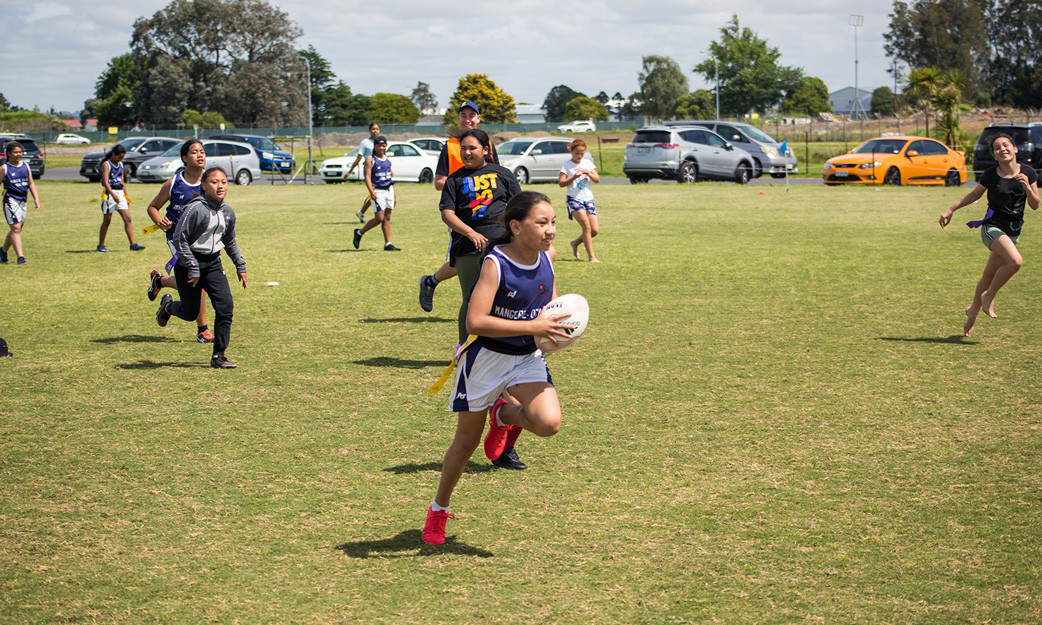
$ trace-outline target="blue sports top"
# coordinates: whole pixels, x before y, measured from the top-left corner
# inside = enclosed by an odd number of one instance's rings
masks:
[[[499,285],[492,304],[491,315],[500,318],[514,320],[530,320],[539,316],[545,306],[551,301],[554,284],[554,269],[546,252],[540,252],[538,261],[533,265],[521,265],[506,256],[497,245],[488,254],[484,262],[494,262],[499,270]],[[510,354],[528,354],[536,350],[534,337],[530,335],[519,335],[508,337],[479,337],[477,343],[493,351]]]
[[[116,163],[115,164],[109,161],[109,170],[108,181],[110,189],[119,190],[123,189],[123,166],[122,162]]]
[[[371,177],[372,183],[375,188],[380,188],[385,189],[391,187],[393,183],[391,172],[391,162],[389,158],[378,158],[373,156],[373,162],[371,172]]]
[[[5,194],[23,201],[27,199],[30,171],[27,163],[23,161],[20,165],[6,164],[6,174],[3,180],[3,187]]]
[[[166,213],[166,218],[172,223],[172,227],[166,231],[167,238],[172,239],[178,222],[183,212],[185,206],[193,199],[201,195],[201,182],[194,185],[189,184],[185,181],[181,171],[174,176],[169,192],[170,198]]]

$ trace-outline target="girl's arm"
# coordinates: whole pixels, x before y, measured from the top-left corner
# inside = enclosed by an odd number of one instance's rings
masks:
[[[586,171],[587,174],[591,181],[595,183],[599,183],[599,174],[596,169],[595,165]]]
[[[166,217],[161,215],[160,210],[169,202],[170,196],[170,191],[174,179],[172,178],[163,183],[158,193],[149,204],[146,210],[149,217],[157,227],[165,231],[173,225]]]
[[[942,213],[939,220],[940,226],[943,228],[948,225],[955,211],[976,201],[985,193],[986,189],[983,185],[979,184],[965,196]],[[1036,193],[1036,207],[1037,205],[1037,191]]]
[[[112,196],[112,190],[109,183],[110,161],[106,159],[102,164],[101,169],[101,181],[105,193],[110,197]]]
[[[548,314],[545,310],[534,320],[508,320],[491,315],[492,306],[496,292],[499,286],[499,269],[494,260],[484,260],[479,278],[472,291],[466,321],[467,333],[488,337],[503,337],[523,335],[553,339],[568,339],[567,326],[557,322],[569,315],[560,313]]]
[[[375,191],[371,179],[373,163],[372,157],[366,157],[364,168],[364,176],[365,184],[371,197],[375,200]]]
[[[31,171],[29,171],[28,176],[28,188],[33,198],[35,203],[34,210],[39,210],[41,206],[40,202],[36,188],[34,179],[32,175]]]
[[[485,237],[466,224],[456,215],[454,211],[442,209],[441,212],[443,222],[452,230],[468,238],[478,250],[483,251],[488,242],[486,237]]]

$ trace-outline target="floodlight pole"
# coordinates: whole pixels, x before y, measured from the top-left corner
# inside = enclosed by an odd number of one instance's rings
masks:
[[[310,64],[307,56],[302,56],[306,66],[307,76],[307,116],[309,129],[308,144],[308,163],[305,169],[305,176],[304,181],[307,185],[307,179],[312,159],[313,122],[312,99],[310,73]]]
[[[715,91],[715,95],[716,115],[715,119],[718,120],[720,119],[719,92],[719,80],[718,65],[716,57],[713,57],[714,65]]]
[[[866,113],[861,105],[858,78],[858,50],[857,39],[858,29],[863,26],[864,15],[852,14],[849,17],[849,24],[854,28],[855,68],[855,82],[854,107],[852,107],[852,113],[860,109],[862,122]]]

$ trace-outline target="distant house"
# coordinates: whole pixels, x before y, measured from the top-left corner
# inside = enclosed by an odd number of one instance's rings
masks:
[[[82,130],[82,125],[80,121],[76,119],[63,119],[61,120],[69,130],[78,131]]]
[[[82,128],[83,131],[89,132],[93,132],[98,130],[97,123],[98,125],[98,120],[95,118],[88,118],[85,125]]]
[[[860,88],[856,90],[852,87],[846,87],[830,93],[830,101],[834,114],[838,116],[845,116],[855,119],[867,118],[871,113],[871,104],[872,92]]]
[[[546,123],[546,114],[540,105],[524,104],[518,104],[515,108],[517,123]]]

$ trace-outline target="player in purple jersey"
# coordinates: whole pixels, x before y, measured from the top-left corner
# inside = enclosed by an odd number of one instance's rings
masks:
[[[176,225],[185,206],[193,199],[202,194],[201,179],[206,163],[205,149],[198,139],[190,139],[181,145],[180,154],[186,169],[165,182],[149,205],[147,211],[154,224],[166,233],[167,242],[172,254],[171,260],[168,264],[166,277],[159,270],[151,270],[147,294],[150,301],[154,301],[162,288],[177,288],[176,278],[169,274],[176,262],[177,252],[172,240]],[[201,295],[197,319],[197,341],[204,343],[213,343],[214,337],[207,325],[205,297]],[[160,211],[168,203],[166,215],[162,216]]]
[[[555,436],[561,425],[560,403],[542,354],[536,347],[534,337],[566,340],[568,327],[560,322],[567,314],[544,312],[545,305],[557,295],[553,267],[548,253],[556,232],[554,211],[545,195],[534,192],[521,192],[510,199],[501,215],[506,234],[492,241],[472,293],[466,321],[468,331],[479,338],[462,353],[450,405],[459,415],[454,439],[444,458],[437,494],[428,511],[421,539],[428,544],[444,544],[446,521],[453,517],[449,510],[450,498],[471,456],[481,440],[487,414],[489,418],[489,432],[484,444],[486,457],[495,458],[502,454],[512,436],[524,429],[543,437]],[[503,400],[501,395],[506,389],[521,405],[512,405]]]
[[[105,241],[112,218],[113,212],[118,212],[124,223],[124,228],[130,244],[130,250],[135,251],[144,250],[144,246],[136,244],[133,231],[132,220],[129,209],[129,198],[125,193],[125,177],[122,162],[127,150],[123,145],[117,144],[106,154],[100,170],[103,189],[101,204],[103,219],[99,233],[99,243],[96,249],[100,252],[107,252],[111,251],[105,246]]]
[[[396,200],[393,184],[393,173],[390,159],[385,157],[387,146],[387,138],[381,135],[375,138],[372,155],[366,157],[365,166],[365,181],[375,214],[363,227],[354,231],[353,242],[355,249],[359,248],[362,237],[366,232],[380,225],[382,229],[385,241],[384,251],[401,251],[391,241],[390,235],[391,229],[391,215],[396,205]]]
[[[3,186],[2,211],[10,229],[0,250],[0,263],[8,262],[7,250],[13,248],[17,258],[17,264],[28,264],[23,254],[21,234],[27,211],[27,195],[31,193],[35,204],[34,209],[38,210],[41,205],[28,163],[22,163],[23,148],[18,141],[10,141],[5,146],[6,162],[0,166],[0,180]]]

